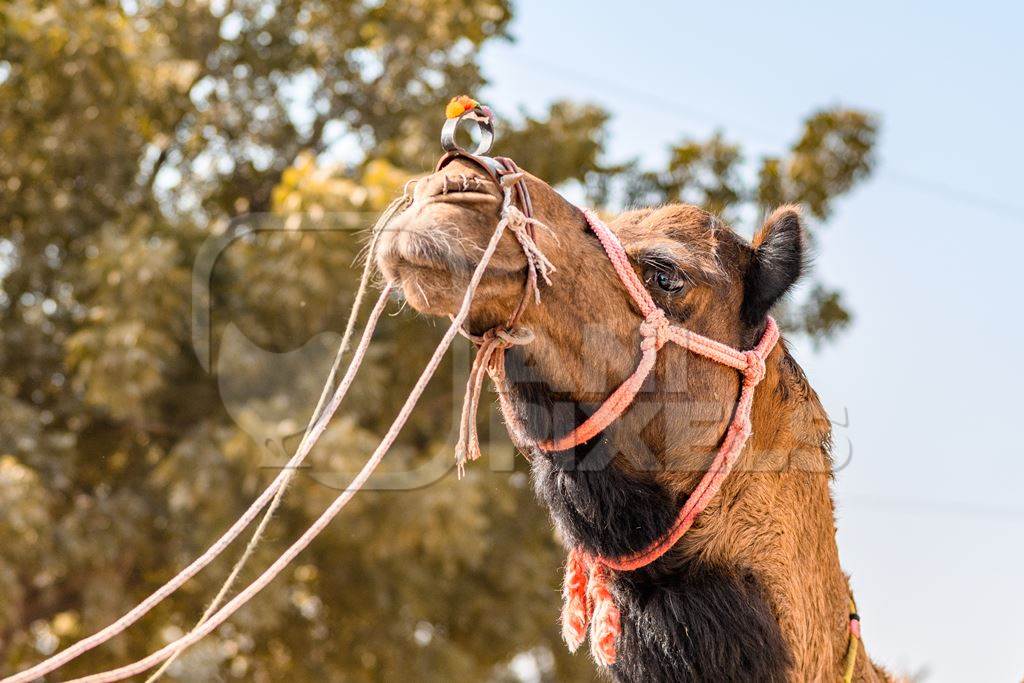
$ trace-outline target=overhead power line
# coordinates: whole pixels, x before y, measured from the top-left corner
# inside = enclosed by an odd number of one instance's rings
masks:
[[[702,109],[668,96],[607,78],[587,73],[529,55],[520,55],[523,61],[530,62],[547,74],[560,73],[565,77],[578,81],[589,82],[603,90],[614,90],[625,96],[642,99],[644,105],[677,116],[681,115],[702,121],[712,126],[726,125],[733,128],[750,131],[762,137],[774,137],[776,133],[759,124],[746,120],[723,118],[720,113]],[[889,166],[881,169],[880,173],[893,182],[914,191],[938,197],[950,202],[985,210],[1010,221],[1024,224],[1024,206],[1019,206],[991,197],[953,187],[946,183]]]

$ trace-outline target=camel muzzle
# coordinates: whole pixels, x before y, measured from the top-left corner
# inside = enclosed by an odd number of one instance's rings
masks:
[[[409,203],[382,228],[376,258],[379,267],[386,280],[397,286],[412,306],[421,312],[434,315],[451,315],[457,308],[466,285],[500,218],[503,193],[494,179],[480,166],[471,160],[455,159],[442,169],[416,181],[408,193]],[[482,283],[482,301],[505,302],[513,300],[521,290],[524,272],[528,265],[521,249],[513,238],[499,244]]]

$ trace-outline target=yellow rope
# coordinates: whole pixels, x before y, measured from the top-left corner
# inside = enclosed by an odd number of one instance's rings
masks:
[[[858,654],[860,639],[858,633],[859,629],[855,630],[852,626],[852,622],[855,620],[859,622],[859,618],[854,600],[851,595],[850,603],[851,623],[849,642],[848,648],[845,659],[845,667],[843,677],[843,683],[852,683],[853,678],[856,666],[857,652]]]

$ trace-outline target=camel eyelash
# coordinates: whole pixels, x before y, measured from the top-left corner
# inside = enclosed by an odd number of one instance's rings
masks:
[[[642,272],[643,279],[648,283],[650,277],[660,272],[684,279],[687,285],[702,285],[717,287],[725,282],[724,273],[718,263],[700,259],[684,250],[660,245],[653,245],[637,249],[634,257]]]
[[[653,268],[660,270],[679,270],[679,263],[675,256],[666,250],[662,249],[651,249],[641,252],[637,257],[638,262],[643,266]]]
[[[677,260],[665,254],[653,253],[646,253],[640,257],[639,262],[643,270],[643,279],[648,285],[657,274],[661,273],[677,277],[683,280],[688,284],[692,283],[691,277],[680,266]]]

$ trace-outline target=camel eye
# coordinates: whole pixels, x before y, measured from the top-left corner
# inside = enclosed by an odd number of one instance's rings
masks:
[[[683,289],[686,283],[685,279],[679,275],[674,273],[668,272],[664,270],[656,270],[653,275],[653,281],[660,290],[671,293],[677,293]],[[651,282],[652,278],[648,278],[648,282]]]

